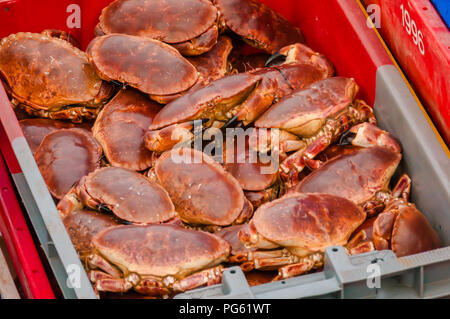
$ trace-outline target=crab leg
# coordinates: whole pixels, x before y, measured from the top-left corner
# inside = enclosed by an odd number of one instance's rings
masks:
[[[113,278],[109,279],[101,279],[95,282],[95,288],[97,291],[114,292],[118,293],[121,292],[126,292],[133,288],[133,285],[129,282],[124,279],[118,278]]]
[[[278,270],[278,274],[273,280],[273,281],[277,281],[283,279],[291,278],[292,277],[301,275],[313,269],[314,267],[314,262],[308,259],[305,260],[299,263],[288,265],[283,267]]]
[[[91,269],[95,269],[98,268],[102,270],[114,278],[120,278],[121,276],[120,272],[105,259],[97,254],[93,254],[93,255],[88,256],[87,261],[88,265]]]
[[[354,124],[367,121],[374,122],[374,116],[371,108],[362,101],[356,101],[355,105],[349,108],[349,111],[341,115],[336,119],[328,120],[323,129],[315,136],[309,139],[305,139],[307,147],[298,151],[290,156],[280,164],[280,168],[283,177],[287,179],[287,183],[292,186],[298,183],[298,175],[305,167],[307,163],[313,167],[319,167],[321,163],[314,164],[313,158],[323,151],[336,139],[349,129]]]
[[[222,281],[222,274],[224,270],[223,266],[219,265],[219,266],[201,271],[178,281],[174,282],[172,288],[174,292],[182,292],[200,287],[206,285],[208,286],[218,284]]]

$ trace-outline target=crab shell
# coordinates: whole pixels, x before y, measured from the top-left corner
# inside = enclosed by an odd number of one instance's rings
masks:
[[[292,253],[300,257],[306,256],[312,253],[323,252],[327,247],[337,245],[345,245],[354,230],[364,222],[366,215],[361,209],[352,202],[346,199],[332,195],[315,193],[311,194],[292,193],[262,206],[256,211],[250,223],[250,227],[254,227],[258,236],[287,249]],[[241,232],[240,239],[250,247],[258,244],[258,239]]]
[[[129,272],[162,278],[169,276],[181,279],[197,271],[218,265],[226,260],[230,251],[230,246],[225,240],[208,233],[186,229],[172,225],[149,225],[145,226],[127,225],[107,229],[95,236],[92,241],[94,247],[97,252],[111,263]]]
[[[438,236],[425,217],[412,203],[407,203],[401,199],[396,199],[389,203],[383,212],[377,217],[373,225],[373,242],[376,249],[381,250],[390,249],[399,257],[411,255],[439,248],[441,244]]]
[[[294,191],[304,193],[318,192],[331,194],[349,199],[358,205],[362,205],[367,201],[373,198],[378,191],[387,190],[392,176],[397,168],[402,157],[401,153],[395,152],[389,149],[380,147],[371,147],[369,148],[361,148],[350,153],[339,156],[327,162],[320,168],[314,171],[300,182],[294,189]]]
[[[175,210],[168,194],[161,186],[138,173],[127,169],[114,167],[104,167],[96,170],[81,180],[75,191],[81,203],[92,209],[105,209],[113,213],[115,216],[124,221],[137,224],[146,224],[166,222],[175,217]],[[63,216],[67,214],[64,204],[59,203]],[[68,196],[73,196],[69,192]]]
[[[228,58],[233,47],[231,39],[226,36],[221,36],[218,40],[216,46],[208,52],[199,56],[193,57],[188,57],[187,60],[196,68],[199,73],[199,80],[189,89],[187,91],[171,95],[166,95],[160,96],[156,95],[152,95],[151,98],[161,104],[167,104],[181,97],[182,96],[195,91],[205,86],[214,81],[224,77],[230,73],[230,67],[228,62]]]
[[[215,22],[217,18],[217,10],[208,0],[186,0],[182,1],[176,0],[116,0],[102,10],[98,27],[106,34],[117,33],[147,37],[167,43],[181,43],[197,37],[207,31]]]
[[[35,154],[35,159],[42,175],[52,195],[56,198],[61,199],[72,187],[76,183],[83,177],[100,167],[100,162],[102,154],[102,149],[90,132],[84,129],[76,128],[64,129],[55,131],[45,136]]]
[[[162,154],[155,163],[155,173],[159,182],[168,192],[181,219],[188,224],[222,226],[227,226],[235,223],[239,224],[248,219],[253,211],[246,206],[248,205],[238,181],[213,159],[202,152],[187,148],[177,148]]]
[[[29,119],[24,119],[19,121],[19,125],[21,126],[22,130],[27,141],[33,154],[34,154],[41,143],[45,136],[52,132],[56,131],[60,129],[64,129],[77,127],[82,128],[89,130],[89,125],[77,125],[71,122],[57,121],[48,119],[34,118]]]
[[[306,88],[299,90],[292,94],[287,96],[278,103],[274,105],[259,118],[255,123],[255,127],[262,128],[280,128],[296,135],[308,137],[317,133],[323,126],[327,118],[331,117],[344,111],[353,101],[359,89],[355,81],[352,79],[341,77],[332,77],[315,83]]]
[[[152,153],[145,147],[143,138],[146,131],[155,116],[161,108],[160,105],[150,100],[138,91],[131,89],[120,90],[117,94],[103,109],[96,120],[93,129],[93,135],[102,146],[106,157],[112,166],[126,168],[133,170],[140,171],[147,169],[151,166],[152,158]]]
[[[102,78],[109,81],[114,80],[131,86],[145,93],[152,95],[166,95],[178,93],[187,90],[195,84],[198,78],[198,73],[194,66],[181,56],[179,52],[172,47],[162,42],[151,39],[128,35],[116,34],[112,34],[94,38],[88,46],[87,53],[90,61]]]
[[[2,39],[0,43],[0,75],[9,87],[16,104],[23,104],[39,115],[48,117],[54,112],[61,112],[60,117],[69,119],[73,117],[77,119],[77,114],[84,109],[95,109],[90,112],[85,110],[86,115],[92,113],[108,99],[112,93],[111,88],[100,79],[90,64],[84,52],[74,47],[67,41],[45,35],[32,33],[17,33]]]
[[[213,114],[218,114],[217,118],[227,119],[222,113],[227,111],[227,107],[231,105],[237,105],[243,102],[257,85],[261,81],[261,77],[256,76],[249,74],[239,74],[220,79],[201,89],[186,95],[165,106],[156,116],[149,130],[155,130],[163,128],[173,124],[184,122],[204,117]],[[220,99],[216,105],[211,105],[211,100]]]
[[[220,13],[220,17],[229,29],[239,35],[248,43],[271,54],[273,54],[283,47],[295,43],[303,43],[304,39],[300,30],[266,5],[254,0],[212,0]]]
[[[245,143],[234,140],[234,147],[227,148],[227,143],[225,144],[224,151],[224,167],[240,184],[245,191],[261,191],[266,189],[273,185],[278,179],[278,172],[276,169],[269,173],[270,163],[263,163],[256,152],[253,153],[249,147],[248,136],[244,136]]]
[[[78,253],[83,256],[92,251],[92,238],[97,234],[110,227],[118,226],[119,225],[111,216],[90,210],[79,210],[73,212],[64,218],[63,222],[75,248]]]

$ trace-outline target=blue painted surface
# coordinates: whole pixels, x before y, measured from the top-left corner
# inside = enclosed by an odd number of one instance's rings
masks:
[[[432,2],[440,14],[442,18],[450,29],[450,0],[432,0]]]

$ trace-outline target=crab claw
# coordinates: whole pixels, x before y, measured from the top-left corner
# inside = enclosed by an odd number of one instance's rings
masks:
[[[355,126],[351,128],[349,132],[355,135],[351,143],[355,146],[366,147],[380,146],[381,147],[387,148],[395,152],[401,153],[401,149],[400,145],[396,139],[389,133],[368,122],[366,122]]]
[[[373,235],[374,245],[377,250],[390,249],[399,257],[415,254],[422,252],[439,248],[441,245],[440,241],[436,233],[424,216],[414,205],[401,199],[394,199],[391,203],[387,205],[385,211],[378,216],[374,223],[373,230]]]

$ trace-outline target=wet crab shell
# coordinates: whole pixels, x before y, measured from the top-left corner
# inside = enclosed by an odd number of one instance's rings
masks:
[[[204,114],[221,111],[230,105],[239,104],[239,101],[244,101],[262,78],[248,74],[239,74],[233,76],[222,78],[199,90],[186,95],[166,105],[156,116],[149,130],[160,129],[170,125],[199,118]],[[214,107],[210,101],[218,102]]]
[[[230,148],[224,147],[224,168],[238,180],[243,189],[247,191],[261,191],[266,189],[273,185],[278,179],[278,172],[277,168],[271,169],[272,162],[263,163],[260,154],[253,153],[249,146],[249,138],[244,135],[245,143],[234,141],[234,148]]]
[[[148,127],[152,122],[155,116],[161,108],[160,105],[150,100],[138,91],[131,89],[126,89],[119,92],[103,109],[99,115],[93,127],[93,135],[102,146],[106,157],[112,166],[127,168],[132,170],[141,171],[150,167],[152,160],[152,153],[145,146],[143,137]]]
[[[263,205],[256,211],[251,222],[256,229],[258,233],[268,240],[284,247],[290,247],[295,248],[299,257],[303,249],[306,253],[313,252],[322,252],[329,246],[346,244],[349,238],[356,228],[364,222],[366,215],[361,209],[352,202],[346,199],[332,195],[315,193],[311,194],[292,193],[272,202]]]
[[[110,95],[108,90],[104,90],[104,84],[90,64],[84,52],[74,47],[67,41],[40,34],[30,33],[17,33],[4,38],[0,43],[0,74],[10,88],[11,93],[14,99],[36,110],[51,111],[57,111],[64,107],[72,105],[83,105],[96,107],[104,102]]]
[[[397,199],[387,205],[385,211],[378,216],[375,221],[373,227],[373,237],[375,248],[378,250],[391,249],[399,257],[411,255],[439,248],[441,247],[441,243],[437,234],[423,214],[411,203],[405,203],[402,199]]]
[[[231,39],[227,36],[221,36],[212,50],[200,56],[186,58],[193,64],[201,75],[203,79],[206,83],[210,83],[221,78],[222,78],[228,74],[230,70],[230,67],[228,62],[228,58],[230,54],[233,47]]]
[[[224,77],[230,73],[230,67],[228,62],[228,58],[233,47],[231,39],[226,36],[221,36],[218,40],[216,46],[208,52],[199,56],[189,57],[186,59],[196,68],[199,73],[199,78],[195,85],[188,89],[187,91],[172,95],[164,95],[162,96],[152,95],[151,98],[156,101],[162,104],[167,104],[181,97],[182,96],[195,91],[205,86],[214,81]]]
[[[147,37],[169,43],[181,43],[196,38],[204,33],[213,26],[217,18],[217,9],[207,0],[137,0],[116,0],[107,7],[103,9],[98,27],[104,34],[119,33]]]
[[[195,38],[185,42],[172,44],[171,45],[175,48],[184,56],[196,56],[204,54],[208,52],[213,48],[214,48],[218,41],[219,35],[219,28],[215,25],[209,29],[201,35]]]
[[[245,200],[243,191],[237,180],[232,177],[224,168],[210,157],[202,152],[193,149],[183,148],[179,148],[163,153],[155,164],[155,172],[159,182],[169,193],[180,217],[184,221],[191,224],[226,226],[230,225],[237,220],[244,208]]]
[[[99,75],[106,80],[114,80],[131,86],[147,94],[160,95],[165,95],[178,93],[186,90],[195,84],[198,78],[198,73],[194,66],[181,56],[177,50],[170,46],[162,42],[146,38],[136,36],[117,34],[112,34],[94,38],[88,47],[87,52],[90,61],[95,67]]]
[[[75,248],[80,255],[88,254],[92,250],[92,238],[97,234],[110,227],[118,226],[119,225],[111,216],[90,210],[79,210],[73,212],[64,218],[63,222]]]
[[[374,196],[376,192],[387,189],[389,182],[397,167],[402,157],[400,153],[381,147],[373,147],[369,148],[363,148],[337,157],[324,164],[321,168],[317,169],[299,183],[293,191],[306,193],[315,192],[326,193],[344,197],[352,201],[357,204],[362,204],[369,200]]]
[[[303,43],[304,39],[300,30],[266,5],[254,0],[213,0],[213,2],[218,9],[223,20],[228,28],[242,37],[246,42],[271,54],[273,54],[284,46],[296,43]]]
[[[97,142],[89,131],[78,128],[72,128],[68,129],[62,129],[51,133],[45,136],[35,154],[35,159],[42,175],[52,195],[56,198],[61,199],[72,187],[76,183],[83,177],[100,167],[100,161],[102,154],[101,146]]]
[[[216,266],[226,260],[230,250],[229,244],[224,240],[211,234],[199,231],[189,230],[178,226],[168,225],[151,225],[143,226],[127,225],[107,229],[93,238],[93,245],[98,252],[110,262],[125,268],[130,272],[134,272],[138,274],[160,277],[173,276],[177,278],[182,278],[193,273],[198,270]]]
[[[281,128],[300,135],[313,133],[322,127],[325,120],[329,117],[342,111],[350,105],[358,92],[358,84],[352,79],[341,77],[333,77],[315,83],[309,86],[283,98],[280,102],[274,105],[255,122],[255,126],[261,128]]]
[[[75,124],[70,122],[58,121],[48,119],[36,118],[30,119],[24,119],[19,121],[19,125],[21,126],[22,130],[27,141],[33,154],[34,154],[41,143],[45,136],[52,132],[56,131],[60,129],[64,129],[78,127],[82,128],[89,129],[89,125],[83,125],[78,126]]]
[[[169,220],[175,217],[175,210],[168,194],[160,185],[133,171],[126,169],[114,167],[107,167],[98,169],[87,176],[80,182],[79,189],[79,193],[83,202],[95,209],[104,207],[110,210],[114,215],[123,220],[128,222],[140,224],[161,223]]]

